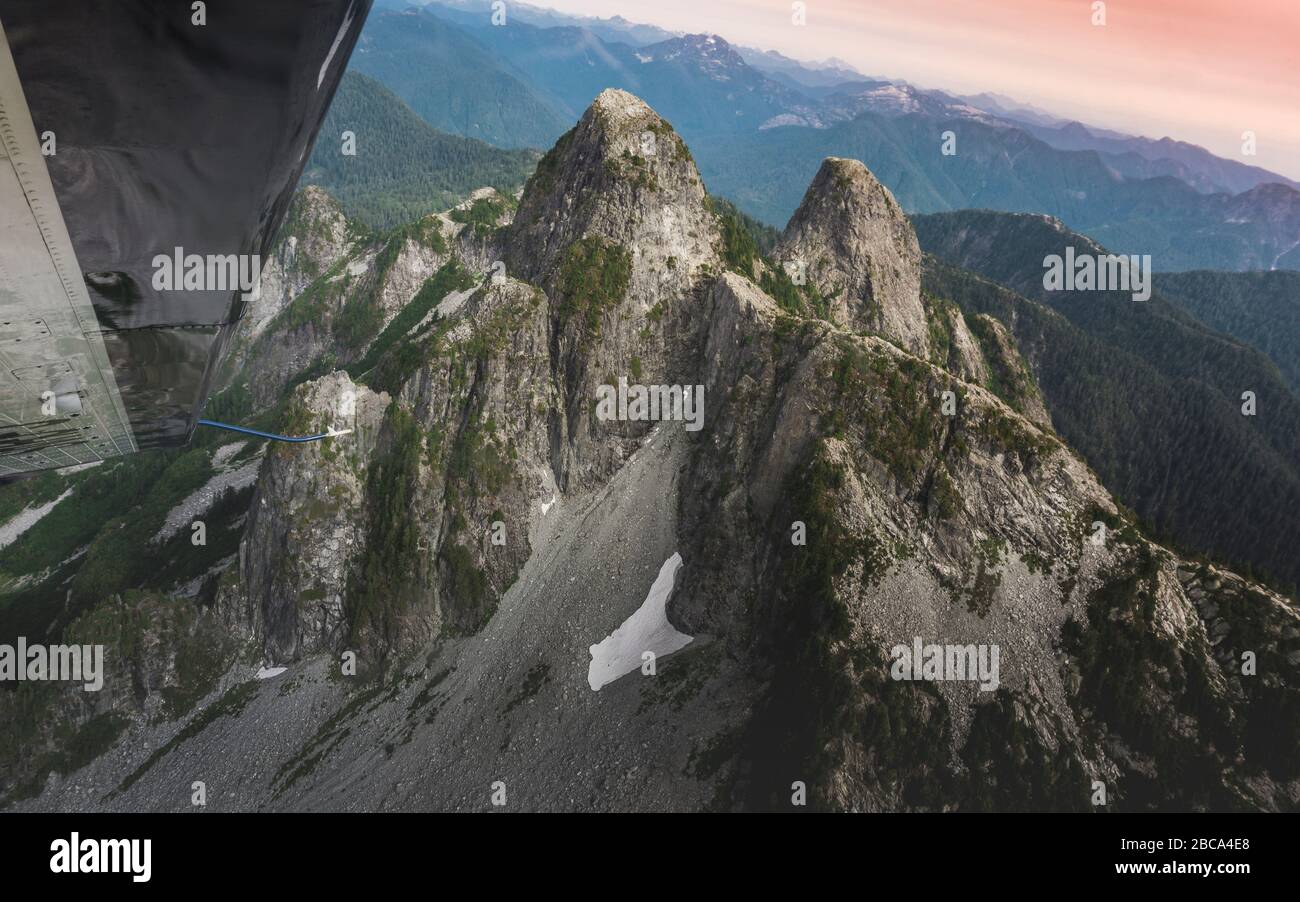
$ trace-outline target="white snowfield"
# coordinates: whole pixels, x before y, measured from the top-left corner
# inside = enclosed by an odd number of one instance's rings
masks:
[[[652,652],[657,657],[666,656],[687,646],[694,638],[677,631],[666,618],[666,604],[673,588],[676,574],[683,562],[680,554],[675,552],[662,566],[643,604],[611,634],[598,644],[590,646],[591,660],[588,677],[591,690],[597,690],[620,677],[641,667],[643,652]]]

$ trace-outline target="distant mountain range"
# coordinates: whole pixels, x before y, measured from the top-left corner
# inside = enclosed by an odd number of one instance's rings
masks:
[[[376,11],[369,17],[350,63],[350,68],[379,80],[435,128],[508,148],[547,146],[570,125],[570,118],[548,101],[500,56],[457,27],[437,17],[411,9],[402,13]]]
[[[1146,178],[1161,175],[1172,175],[1206,193],[1226,192],[1239,193],[1267,183],[1276,182],[1300,189],[1300,184],[1263,168],[1221,158],[1198,146],[1166,137],[1156,140],[1087,127],[1075,121],[1056,124],[1040,124],[1013,112],[1007,115],[1036,137],[1053,147],[1064,150],[1096,150],[1105,162],[1125,177]]]
[[[642,46],[669,39],[680,34],[652,25],[632,22],[621,16],[603,17],[573,15],[512,0],[506,7],[507,23],[514,22],[545,28],[575,26],[590,32],[603,40]],[[382,0],[378,5],[398,9],[423,6],[428,8],[449,21],[467,25],[481,25],[490,21],[494,15],[493,0],[423,0],[419,3],[408,0]]]
[[[351,65],[383,82],[436,128],[506,147],[545,146],[555,140],[602,89],[617,86],[647,99],[691,143],[710,191],[733,200],[747,213],[771,225],[782,226],[798,204],[801,189],[826,155],[864,160],[910,212],[923,213],[972,208],[1049,214],[1118,252],[1150,253],[1159,271],[1300,269],[1300,192],[1290,179],[1171,139],[1149,140],[1085,126],[994,94],[964,97],[861,74],[840,60],[806,64],[774,52],[736,47],[717,35],[676,35],[617,19],[587,19],[511,4],[505,25],[493,25],[487,0],[454,0],[399,12],[373,13]],[[955,135],[955,155],[941,153],[945,132]]]
[[[1300,192],[1281,183],[1263,184],[1237,195],[1203,193],[1172,176],[1131,180],[1116,173],[1095,151],[1063,151],[1051,147],[1022,130],[987,121],[920,111],[893,115],[867,111],[827,129],[785,127],[700,146],[699,162],[709,186],[762,220],[780,223],[799,201],[798,179],[810,177],[821,157],[832,155],[867,160],[908,211],[921,213],[976,208],[1048,214],[1093,237],[1116,252],[1150,254],[1158,272],[1205,268],[1230,270],[1300,268]],[[944,131],[954,133],[958,153],[947,157],[939,152]]]
[[[821,88],[835,88],[845,84],[863,80],[864,76],[850,64],[839,59],[831,58],[818,63],[801,62],[790,58],[776,51],[737,46],[737,51],[746,63],[775,79],[802,90]],[[867,80],[885,80],[874,78],[867,78]]]

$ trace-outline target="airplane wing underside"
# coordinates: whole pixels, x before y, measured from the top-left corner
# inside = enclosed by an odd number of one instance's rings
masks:
[[[178,0],[0,0],[0,479],[35,470],[88,463],[137,450],[185,444],[194,428],[263,258],[268,253],[372,0],[212,0],[204,5]]]

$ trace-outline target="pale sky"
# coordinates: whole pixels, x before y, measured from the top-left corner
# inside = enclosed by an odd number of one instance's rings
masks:
[[[1105,26],[1093,26],[1093,0],[806,0],[806,26],[792,25],[791,0],[529,0],[532,4],[584,15],[616,15],[676,31],[717,33],[733,43],[776,50],[802,60],[840,57],[867,74],[903,79],[921,86],[963,93],[996,92],[1039,106],[1059,116],[1154,138],[1168,136],[1204,146],[1220,156],[1260,166],[1300,180],[1300,0],[1107,0]],[[1242,155],[1242,132],[1256,133],[1257,156]]]

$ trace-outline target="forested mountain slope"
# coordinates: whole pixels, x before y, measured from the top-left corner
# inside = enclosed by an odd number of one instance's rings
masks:
[[[1300,392],[1300,271],[1276,270],[1265,272],[1234,273],[1215,271],[1198,271],[1160,274],[1156,280],[1157,289],[1167,298],[1213,329],[1235,337],[1267,354],[1275,363],[1293,390]]]
[[[377,229],[390,228],[453,205],[477,188],[490,185],[510,194],[521,187],[540,155],[530,150],[504,150],[471,138],[439,132],[414,113],[405,103],[377,81],[352,71],[345,73],[303,177],[304,184],[317,184],[331,193],[355,221]]]
[[[1290,588],[1300,579],[1300,520],[1294,513],[1300,500],[1300,403],[1269,360],[1253,348],[1215,332],[1156,293],[1147,302],[1134,302],[1130,292],[1048,291],[1043,288],[1044,257],[1074,247],[1079,254],[1105,253],[1103,247],[1046,217],[977,211],[914,217],[922,247],[933,256],[1012,289],[998,289],[952,267],[930,266],[927,283],[967,309],[991,314],[1011,326],[1043,389],[1057,429],[1094,467],[1111,490],[1162,534],[1187,547],[1212,552],[1271,576]],[[1256,415],[1242,415],[1246,391],[1256,398]],[[1025,303],[1016,292],[1037,302]]]

